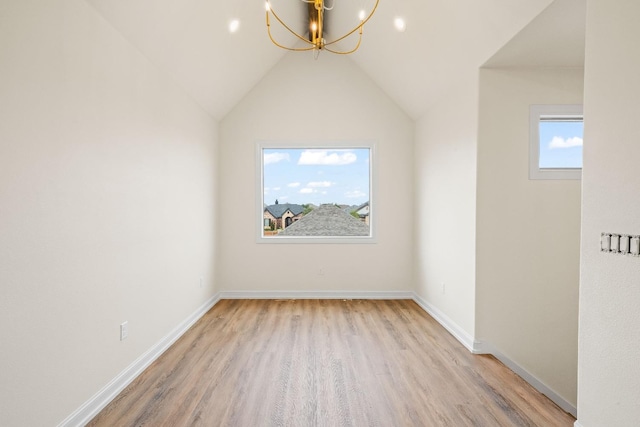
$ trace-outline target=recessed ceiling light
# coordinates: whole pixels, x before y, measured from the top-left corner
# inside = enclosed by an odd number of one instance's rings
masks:
[[[403,18],[399,17],[396,17],[394,20],[394,25],[397,31],[401,32],[405,32],[406,30],[406,23]]]
[[[235,19],[231,21],[230,22],[228,28],[230,33],[234,33],[238,31],[240,24],[239,20]]]

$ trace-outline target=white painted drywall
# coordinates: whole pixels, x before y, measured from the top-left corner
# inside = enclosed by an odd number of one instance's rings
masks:
[[[477,115],[478,92],[477,74],[476,70],[450,89],[448,96],[442,99],[417,122],[414,162],[415,174],[415,273],[416,291],[420,297],[439,310],[470,336],[474,336],[475,292],[475,247]]]
[[[1,3],[0,13],[0,426],[54,426],[82,405],[126,367],[190,315],[213,294],[216,154],[217,124],[81,0],[27,0]],[[126,320],[129,325],[129,339],[119,342],[119,324]],[[204,277],[204,288],[199,288],[199,277]]]
[[[640,258],[599,252],[600,232],[640,234],[640,128],[637,123],[640,112],[640,51],[638,47],[640,32],[637,20],[640,15],[640,2],[633,0],[588,0],[585,75],[585,148],[584,153],[580,287],[578,387],[578,420],[583,427],[616,426],[637,426],[640,419]]]
[[[583,104],[583,70],[567,68],[536,68],[532,69],[480,69],[480,87],[478,149],[476,289],[476,340],[487,343],[538,379],[575,407],[577,384],[578,293],[580,237],[580,202],[581,184],[579,180],[528,180],[529,152],[529,105],[534,104]]]
[[[387,291],[412,289],[412,245],[413,203],[412,164],[413,122],[347,57],[322,53],[316,61],[311,54],[292,53],[287,55],[221,122],[220,169],[220,185],[219,284],[223,291]],[[256,142],[261,140],[291,142],[374,141],[376,145],[375,174],[376,182],[374,206],[377,224],[377,244],[256,244]]]

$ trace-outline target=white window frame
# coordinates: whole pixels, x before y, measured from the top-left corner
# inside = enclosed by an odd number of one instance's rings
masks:
[[[256,211],[256,243],[279,244],[372,244],[377,243],[376,219],[375,212],[376,173],[377,167],[375,150],[376,144],[370,141],[346,141],[312,142],[285,141],[281,142],[271,141],[257,141],[256,146]],[[264,192],[263,149],[278,149],[276,148],[291,149],[346,149],[350,148],[361,149],[369,149],[369,199],[370,215],[369,222],[370,232],[369,236],[289,236],[267,237],[263,236]]]
[[[542,180],[546,179],[561,180],[577,180],[581,179],[582,173],[582,168],[539,168],[540,145],[539,126],[541,118],[548,117],[559,117],[557,118],[578,116],[583,117],[583,106],[579,104],[572,104],[550,105],[530,105],[530,117],[529,121],[530,125],[529,146],[529,180]]]

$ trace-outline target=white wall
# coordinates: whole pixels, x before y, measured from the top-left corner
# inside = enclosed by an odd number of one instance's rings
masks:
[[[417,122],[414,162],[415,196],[415,246],[416,290],[419,296],[442,313],[469,336],[473,337],[475,326],[475,246],[477,113],[478,93],[477,70],[451,88],[448,96],[442,99]]]
[[[529,150],[529,105],[534,104],[581,104],[583,96],[583,69],[551,69],[537,68],[533,69],[480,69],[480,104],[478,147],[476,293],[476,338],[487,347],[497,351],[530,373],[575,408],[577,383],[578,292],[580,236],[580,204],[581,182],[577,180],[528,180]]]
[[[217,125],[81,0],[22,0],[0,4],[0,338],[0,426],[52,426],[63,420],[212,296],[215,252],[214,238]],[[128,319],[131,334],[127,341],[119,342],[119,324]],[[200,276],[206,285],[199,289]]]
[[[392,291],[412,289],[412,236],[413,210],[412,160],[413,122],[347,57],[322,53],[316,61],[311,53],[287,55],[221,122],[220,173],[220,222],[219,282],[222,290],[231,291]],[[373,140],[376,144],[375,174],[377,179],[374,204],[377,225],[377,244],[256,244],[256,180],[255,143],[262,140],[291,142],[354,141]],[[317,274],[321,267],[325,275]]]
[[[640,418],[640,334],[638,330],[640,323],[640,258],[598,252],[600,232],[640,234],[640,173],[640,128],[637,123],[640,112],[640,52],[637,45],[640,34],[637,19],[640,14],[640,3],[634,0],[588,0],[585,77],[585,142],[583,181],[581,268],[579,330],[578,421],[584,427],[613,426],[637,426]]]

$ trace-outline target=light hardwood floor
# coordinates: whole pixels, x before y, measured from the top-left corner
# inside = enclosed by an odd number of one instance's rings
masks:
[[[460,426],[572,426],[575,420],[491,356],[472,355],[422,309],[411,300],[222,300],[216,305],[94,419],[89,426]]]

